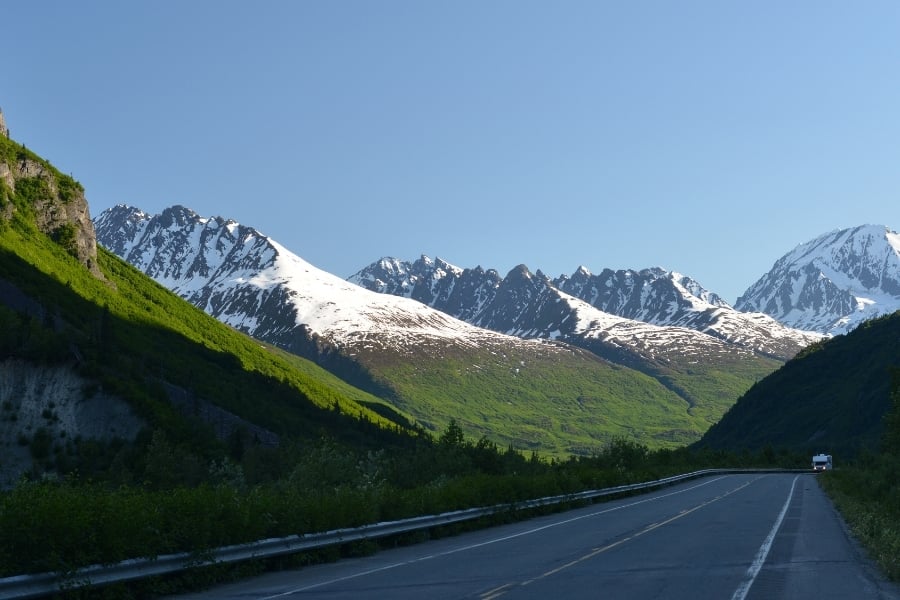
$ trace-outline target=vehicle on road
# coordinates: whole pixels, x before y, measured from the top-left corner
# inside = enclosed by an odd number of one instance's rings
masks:
[[[832,455],[821,454],[817,454],[812,457],[812,468],[814,472],[823,471],[828,471],[833,469],[832,459]]]

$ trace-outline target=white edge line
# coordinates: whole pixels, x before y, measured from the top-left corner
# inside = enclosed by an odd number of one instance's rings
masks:
[[[748,593],[758,574],[766,560],[768,554],[787,511],[793,495],[796,482],[799,477],[798,474],[793,480],[790,491],[783,507],[770,532],[759,549],[753,562],[746,572],[744,580],[735,591],[731,600],[744,600]]]

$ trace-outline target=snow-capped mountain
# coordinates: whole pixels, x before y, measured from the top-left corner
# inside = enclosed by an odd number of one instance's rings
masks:
[[[395,260],[378,263],[378,282],[371,291],[316,268],[255,229],[219,217],[205,218],[179,205],[154,216],[121,204],[98,215],[94,221],[98,242],[174,292],[229,325],[296,354],[310,358],[350,382],[372,392],[432,430],[451,419],[468,414],[467,425],[484,434],[495,434],[499,423],[511,422],[504,443],[569,452],[588,452],[611,435],[634,435],[657,444],[682,444],[697,439],[753,382],[775,370],[784,360],[780,351],[761,351],[682,326],[654,324],[610,314],[556,287],[545,275],[520,266],[501,279],[496,271],[462,270],[441,261],[410,265]]]
[[[736,302],[737,309],[763,312],[790,326],[834,335],[848,332],[865,320],[900,310],[900,234],[880,225],[865,225],[827,233],[799,246],[778,260],[772,269],[751,286]]]
[[[684,327],[752,351],[784,358],[792,357],[798,350],[819,339],[819,335],[785,326],[766,314],[737,311],[716,294],[707,290],[698,281],[679,273],[656,268],[637,271],[604,269],[599,275],[592,275],[585,267],[581,267],[570,277],[560,277],[552,282],[559,289],[573,295],[606,312],[656,325]]]
[[[440,259],[434,260],[424,256],[413,263],[385,258],[356,273],[349,280],[371,290],[415,299],[475,325],[525,338],[561,339],[584,346],[586,340],[606,339],[625,330],[631,345],[651,349],[663,340],[669,340],[656,348],[656,355],[666,347],[697,348],[698,344],[728,344],[744,350],[785,359],[822,336],[786,327],[765,314],[739,312],[689,277],[660,269],[605,271],[595,276],[582,266],[570,277],[563,276],[551,280],[539,271],[534,275],[522,264],[502,279],[496,270],[462,269]],[[589,333],[584,327],[585,322],[593,323]]]
[[[310,354],[306,344],[313,343],[318,347],[389,346],[398,351],[406,347],[420,352],[432,345],[443,348],[454,345],[473,346],[489,343],[518,344],[521,340],[476,327],[410,299],[373,293],[314,267],[255,229],[219,217],[205,218],[182,206],[170,207],[155,217],[123,204],[102,212],[94,221],[100,243],[163,285],[218,319],[244,332],[302,354]]]
[[[310,340],[338,348],[372,344],[423,350],[423,339],[440,340],[440,345],[474,346],[488,341],[508,343],[545,340],[570,342],[608,357],[636,354],[651,360],[668,352],[696,356],[727,351],[719,340],[684,327],[655,325],[606,313],[554,287],[540,271],[534,275],[521,265],[501,281],[495,271],[463,270],[442,261],[432,262],[424,258],[414,266],[383,260],[379,268],[397,274],[391,284],[397,292],[415,278],[420,284],[409,294],[375,293],[316,268],[255,229],[219,217],[205,218],[182,206],[174,206],[153,217],[133,207],[118,205],[95,218],[98,239],[107,248],[182,297],[230,326],[304,355],[309,349],[297,346]],[[411,269],[429,277],[427,287],[422,277],[408,277]],[[449,312],[452,306],[466,321]]]

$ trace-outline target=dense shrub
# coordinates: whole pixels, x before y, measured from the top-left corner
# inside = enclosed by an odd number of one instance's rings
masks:
[[[185,551],[202,552],[215,547],[267,538],[329,530],[481,506],[488,506],[615,485],[709,466],[719,458],[684,450],[651,452],[626,440],[617,440],[593,456],[550,462],[485,443],[465,440],[455,423],[436,442],[422,440],[417,450],[391,449],[376,451],[353,448],[328,437],[307,443],[290,442],[277,449],[248,449],[238,463],[228,456],[205,463],[185,445],[174,443],[159,431],[144,436],[146,447],[140,461],[130,461],[134,483],[126,486],[115,482],[122,476],[114,467],[94,472],[98,479],[73,474],[58,481],[25,481],[0,496],[0,576],[68,569]],[[122,445],[96,449],[96,454],[123,456],[128,450]],[[269,466],[265,473],[255,472],[262,463]],[[112,466],[118,459],[106,459]]]
[[[894,370],[893,377],[892,408],[885,417],[885,428],[881,452],[863,454],[854,463],[826,474],[820,481],[833,500],[853,531],[867,548],[872,556],[891,579],[900,581],[900,503],[900,479],[896,477],[897,464],[900,459],[900,370]]]

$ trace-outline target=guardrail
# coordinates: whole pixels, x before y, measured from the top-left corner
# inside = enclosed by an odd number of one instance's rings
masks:
[[[377,539],[399,534],[425,530],[445,525],[472,520],[510,510],[523,510],[578,501],[585,501],[606,496],[660,487],[687,480],[714,474],[786,472],[805,472],[809,470],[771,469],[706,469],[652,481],[541,498],[515,503],[468,509],[324,532],[266,539],[248,543],[223,547],[201,553],[183,553],[164,555],[153,558],[131,559],[110,565],[93,565],[71,572],[21,575],[0,579],[0,598],[13,600],[33,598],[76,589],[130,581],[206,566],[267,558],[365,540]]]

